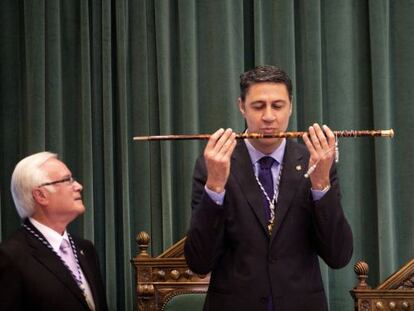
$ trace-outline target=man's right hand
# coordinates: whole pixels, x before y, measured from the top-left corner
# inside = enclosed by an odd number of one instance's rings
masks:
[[[211,190],[217,193],[223,192],[229,176],[231,157],[236,145],[236,134],[230,129],[219,129],[213,134],[211,136],[204,150],[204,157],[207,170],[207,178],[206,187]]]

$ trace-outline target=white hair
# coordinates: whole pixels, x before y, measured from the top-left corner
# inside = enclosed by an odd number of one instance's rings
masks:
[[[40,168],[48,159],[57,158],[57,154],[46,152],[40,152],[24,158],[17,164],[13,172],[11,180],[11,191],[17,212],[22,219],[29,217],[34,213],[35,202],[32,194],[32,190],[41,184],[50,181],[48,175]]]

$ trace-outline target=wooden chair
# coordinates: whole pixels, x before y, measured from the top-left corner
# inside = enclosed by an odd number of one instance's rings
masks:
[[[350,291],[354,301],[355,311],[384,311],[388,310],[392,311],[403,310],[414,310],[414,259],[407,263],[385,280],[385,281],[375,288],[371,288],[367,283],[368,273],[369,269],[368,264],[362,261],[355,263],[354,270],[358,279],[358,283],[354,289]]]
[[[184,246],[185,238],[179,241],[160,255],[156,257],[151,257],[147,251],[150,241],[150,236],[145,232],[140,232],[136,238],[139,248],[139,253],[131,261],[135,268],[136,292],[136,298],[137,308],[139,311],[178,310],[201,310],[210,279],[210,275],[198,275],[194,273],[189,269],[184,256]]]

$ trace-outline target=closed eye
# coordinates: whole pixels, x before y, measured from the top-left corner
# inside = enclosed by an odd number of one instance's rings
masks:
[[[272,104],[272,108],[276,110],[278,110],[284,108],[286,106],[286,102],[282,101],[278,101],[273,103]]]
[[[251,104],[252,109],[256,110],[260,110],[264,108],[265,107],[265,103],[261,102],[255,102]]]

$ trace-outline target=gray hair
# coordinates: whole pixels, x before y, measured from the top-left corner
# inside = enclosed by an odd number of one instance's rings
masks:
[[[34,213],[35,202],[32,194],[32,190],[41,184],[50,181],[48,175],[40,168],[48,159],[57,158],[57,154],[46,152],[40,152],[24,158],[17,164],[13,172],[11,180],[11,191],[17,212],[22,219],[29,217]]]

